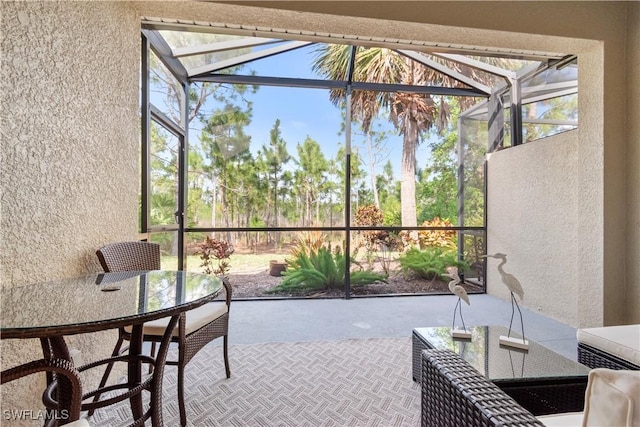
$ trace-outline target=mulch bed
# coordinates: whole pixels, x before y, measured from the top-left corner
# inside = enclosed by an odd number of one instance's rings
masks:
[[[233,288],[233,299],[253,298],[312,297],[310,298],[344,297],[344,291],[337,289],[317,291],[309,291],[297,293],[266,293],[281,282],[281,277],[270,276],[268,268],[263,271],[241,274],[232,274],[228,276]],[[352,287],[351,292],[353,296],[396,294],[427,294],[432,293],[436,294],[449,293],[448,282],[437,280],[428,280],[415,276],[404,277],[403,273],[394,273],[388,279],[388,283],[377,283],[369,285]],[[464,285],[469,293],[482,292],[481,286],[465,283]]]

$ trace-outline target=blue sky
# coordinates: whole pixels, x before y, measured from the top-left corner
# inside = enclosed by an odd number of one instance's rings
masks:
[[[254,142],[252,150],[256,150],[264,143],[268,143],[270,130],[277,119],[281,121],[280,127],[283,139],[287,142],[290,154],[296,154],[296,145],[303,142],[307,135],[321,144],[329,156],[334,156],[338,141],[344,142],[344,136],[338,136],[341,120],[340,111],[330,103],[328,90],[261,86],[257,93],[249,97],[254,103],[253,119],[249,131]],[[244,67],[239,73],[244,74],[254,71],[259,76],[317,79],[321,78],[311,70],[314,47],[310,46],[252,62]]]
[[[340,111],[329,102],[328,90],[306,89],[262,86],[257,93],[249,97],[253,102],[253,118],[248,130],[252,137],[253,144],[252,151],[269,142],[269,133],[276,120],[280,119],[280,127],[283,139],[287,142],[290,153],[295,153],[296,144],[303,142],[307,135],[318,142],[332,155],[336,152],[332,148],[339,141],[343,142],[345,137],[337,135],[340,129],[341,118]]]
[[[297,157],[297,144],[302,143],[308,135],[321,145],[326,158],[334,158],[339,145],[345,143],[345,133],[339,134],[341,127],[341,112],[329,100],[329,91],[325,89],[309,89],[267,86],[260,86],[255,94],[246,94],[245,98],[253,102],[253,111],[251,123],[245,130],[251,137],[250,149],[254,154],[265,144],[269,143],[269,133],[276,120],[280,120],[281,136],[287,144],[288,151],[292,156]],[[249,63],[238,73],[277,77],[292,77],[316,79],[321,78],[311,70],[313,55],[313,47],[306,47]],[[399,179],[402,142],[402,138],[388,121],[384,118],[378,121],[381,128],[387,132],[385,151],[376,168],[380,173],[388,159],[392,161],[394,175]],[[363,137],[358,135],[359,129],[355,122],[352,129],[352,151],[360,150],[364,162],[368,161]],[[420,165],[425,165],[429,151],[426,143],[418,147],[417,157]],[[189,125],[193,128],[199,128],[200,124],[194,121]],[[202,111],[213,111],[215,107],[208,105]],[[366,162],[362,167],[368,171]],[[191,135],[198,135],[197,131]]]
[[[268,144],[270,131],[277,119],[279,119],[282,138],[286,141],[289,153],[297,158],[296,146],[304,141],[308,135],[322,146],[326,159],[335,157],[339,144],[345,145],[345,134],[339,134],[342,120],[340,110],[330,103],[328,90],[275,87],[262,86],[256,93],[247,98],[253,101],[253,119],[246,132],[252,136],[251,151],[255,153],[264,144]],[[375,168],[380,172],[387,160],[391,160],[395,177],[400,178],[400,167],[402,138],[386,120],[378,121],[387,133],[384,158]],[[363,161],[368,160],[364,137],[360,135],[358,124],[354,122],[352,130],[352,151],[360,150]],[[422,144],[418,149],[417,155],[423,165],[428,151],[427,144]],[[366,163],[362,168],[367,168]]]
[[[339,143],[345,144],[345,134],[339,134],[342,120],[340,110],[329,101],[329,90],[261,86],[257,92],[247,97],[253,102],[253,119],[247,130],[252,137],[251,151],[255,153],[261,146],[269,142],[269,132],[278,118],[281,122],[280,126],[282,137],[286,142],[290,154],[297,156],[296,145],[303,142],[307,135],[318,142],[322,147],[327,158],[335,156]],[[313,47],[300,49],[250,63],[241,72],[245,74],[255,71],[257,75],[277,77],[292,77],[316,79],[321,78],[311,70],[313,55]],[[392,161],[395,175],[399,178],[402,137],[398,135],[392,125],[384,120],[380,120],[382,127],[387,131],[386,154],[376,168],[381,171],[388,158]],[[358,126],[354,123],[352,130],[352,147],[354,151],[360,149],[364,157],[364,138],[358,135]],[[426,146],[419,148],[418,156],[423,157],[426,150]]]

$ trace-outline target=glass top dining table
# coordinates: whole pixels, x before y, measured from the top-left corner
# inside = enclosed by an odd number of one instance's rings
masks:
[[[145,420],[150,419],[153,426],[162,426],[162,377],[168,348],[174,328],[188,311],[214,300],[223,287],[222,279],[216,276],[180,271],[154,271],[97,273],[75,278],[58,279],[43,283],[31,284],[2,289],[0,293],[2,308],[0,312],[0,339],[19,339],[40,338],[44,359],[63,359],[72,362],[65,336],[88,333],[131,326],[131,336],[128,354],[124,356],[115,354],[110,358],[77,368],[79,372],[115,361],[125,361],[128,365],[128,375],[124,387],[128,390],[116,398],[110,397],[109,402],[115,403],[128,398],[131,402],[134,425],[144,425]],[[143,323],[162,318],[169,318],[162,342],[155,358],[142,354]],[[44,405],[64,411],[71,407],[71,402],[63,397],[73,394],[66,388],[71,385],[48,376],[47,391],[57,387],[60,398],[56,402],[43,396]],[[142,379],[142,366],[148,362],[154,366],[152,376]],[[107,402],[82,402],[82,410],[103,407]],[[145,413],[141,393],[146,390],[151,393],[149,408]],[[87,395],[100,395],[96,389]]]
[[[0,334],[2,338],[39,338],[55,335],[70,335],[120,327],[171,316],[177,313],[197,307],[215,298],[222,288],[222,282],[219,277],[181,271],[156,271],[104,273],[90,274],[82,277],[54,280],[44,283],[30,284],[1,290]]]

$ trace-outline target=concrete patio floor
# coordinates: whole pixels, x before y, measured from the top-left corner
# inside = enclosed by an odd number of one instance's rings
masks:
[[[429,296],[407,296],[342,299],[290,300],[245,300],[233,301],[231,306],[229,339],[230,344],[249,344],[278,341],[287,342],[379,337],[410,337],[414,327],[450,326],[457,297],[450,295]],[[529,310],[522,308],[526,336],[571,359],[576,361],[576,329],[572,327]],[[464,305],[463,312],[466,326],[501,325],[508,327],[511,315],[511,304],[489,295],[476,294],[471,296],[471,306]],[[514,323],[514,329],[519,332],[519,324]]]

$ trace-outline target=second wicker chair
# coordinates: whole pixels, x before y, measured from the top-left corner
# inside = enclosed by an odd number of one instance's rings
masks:
[[[228,331],[229,313],[232,294],[231,286],[227,280],[223,279],[226,295],[225,302],[212,302],[199,307],[186,313],[186,320],[184,329],[177,326],[173,333],[172,341],[178,343],[178,361],[168,360],[166,365],[178,365],[178,398],[181,426],[186,426],[186,414],[184,398],[184,370],[186,365],[199,350],[215,338],[223,337],[223,354],[225,366],[226,378],[230,378],[230,372],[228,356]],[[132,241],[112,243],[101,248],[96,253],[105,272],[112,272],[154,270],[160,269],[160,250],[159,245],[147,242]],[[169,318],[144,323],[144,340],[152,343],[152,354],[155,348],[155,343],[160,342],[169,320]],[[131,327],[127,327],[119,329],[119,338],[113,352],[114,356],[120,353],[123,342],[130,339]],[[105,372],[101,386],[105,384],[111,369],[110,365]]]

